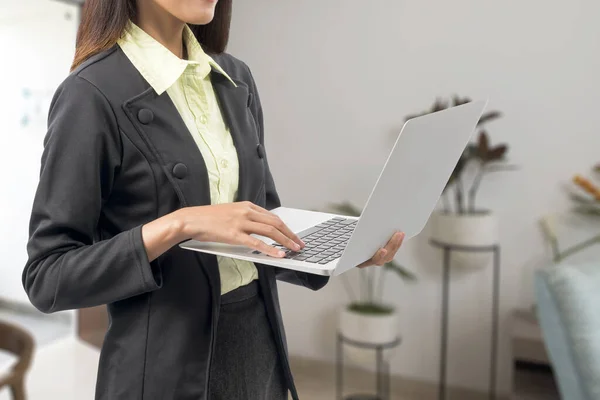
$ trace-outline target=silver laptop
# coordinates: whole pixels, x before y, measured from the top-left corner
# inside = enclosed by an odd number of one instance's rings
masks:
[[[333,214],[281,207],[270,211],[277,215],[300,237],[307,246],[299,252],[290,251],[269,238],[254,235],[267,243],[287,251],[285,258],[275,258],[243,246],[188,240],[179,244],[181,248],[322,275],[338,275],[351,269],[372,257],[378,249],[386,244],[396,230],[405,232],[405,241],[421,232],[434,208],[452,172],[469,141],[488,101],[476,101],[408,120],[403,127],[363,210],[359,218],[343,216]]]

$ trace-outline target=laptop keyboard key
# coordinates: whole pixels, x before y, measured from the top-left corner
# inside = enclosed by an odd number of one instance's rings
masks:
[[[306,245],[305,248],[297,252],[293,251],[278,243],[273,244],[273,246],[286,252],[285,258],[308,262],[325,264],[340,257],[355,227],[357,221],[340,217],[335,217],[296,234],[302,238]],[[262,252],[255,250],[251,254],[262,254]]]
[[[314,227],[313,228],[309,228],[308,230],[298,233],[297,235],[302,238],[309,237],[319,230],[318,228]]]

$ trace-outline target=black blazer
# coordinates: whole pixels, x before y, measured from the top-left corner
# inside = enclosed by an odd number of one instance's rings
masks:
[[[96,399],[193,400],[206,399],[211,359],[220,305],[220,279],[216,257],[174,247],[150,263],[140,235],[142,225],[182,207],[210,204],[208,175],[201,154],[167,93],[158,96],[130,62],[118,45],[90,59],[70,74],[57,90],[51,105],[41,164],[40,178],[31,213],[28,258],[23,274],[23,285],[32,303],[45,313],[108,304],[110,326],[101,352]],[[239,159],[240,177],[237,201],[249,200],[270,210],[280,204],[264,150],[263,119],[261,106],[255,83],[247,65],[228,54],[214,55],[215,60],[237,84],[237,89],[223,75],[213,72],[211,78],[226,122],[232,135]],[[265,302],[293,398],[297,397],[288,361],[286,344],[277,291],[276,279],[318,290],[327,283],[327,278],[257,264],[260,285],[265,295]]]

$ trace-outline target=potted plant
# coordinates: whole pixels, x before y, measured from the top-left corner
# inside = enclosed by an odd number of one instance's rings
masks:
[[[383,294],[388,276],[396,276],[407,283],[417,280],[414,274],[393,260],[379,268],[366,268],[358,270],[358,287],[355,291],[345,275],[340,275],[350,302],[342,308],[339,317],[339,332],[346,338],[364,343],[377,344],[389,343],[397,338],[399,326],[398,317],[398,311],[393,305],[385,304]],[[359,363],[370,362],[373,358],[373,352],[355,347],[348,347],[344,353],[355,362]],[[335,213],[348,216],[360,216],[361,212],[358,208],[347,202],[330,205],[329,210]],[[389,357],[392,350],[386,350],[383,357]]]
[[[585,215],[597,219],[600,223],[600,185],[595,183],[593,179],[587,178],[577,173],[572,180],[573,185],[569,189],[569,195],[574,204],[573,211],[579,214]],[[597,234],[587,239],[566,248],[561,248],[553,221],[552,216],[547,216],[541,219],[542,232],[549,243],[552,253],[552,259],[553,263],[558,264],[567,258],[587,249],[592,246],[600,243],[600,234]],[[596,180],[600,182],[600,163],[592,169],[597,177]]]
[[[464,246],[487,246],[496,244],[498,240],[498,225],[496,215],[490,210],[478,207],[476,200],[483,179],[488,173],[507,170],[515,168],[504,163],[508,148],[507,144],[491,145],[488,133],[484,128],[489,123],[499,118],[503,115],[497,111],[490,111],[483,114],[477,124],[477,132],[475,141],[467,145],[448,181],[442,194],[442,208],[432,213],[432,239],[445,244]],[[453,265],[459,265],[465,267],[475,267],[488,265],[490,255],[483,253],[475,253],[453,252]],[[470,102],[470,99],[454,96],[449,102],[438,98],[430,109],[419,114],[408,116],[406,120],[419,116],[443,110],[451,106],[457,106]]]

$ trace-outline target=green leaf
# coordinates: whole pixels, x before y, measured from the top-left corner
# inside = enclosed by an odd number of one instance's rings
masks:
[[[589,195],[585,195],[574,193],[570,192],[572,193],[569,193],[569,197],[574,201],[586,205],[598,205],[599,208],[600,206],[600,202],[596,200],[593,196]]]
[[[497,161],[503,159],[504,156],[508,149],[508,145],[502,144],[494,147],[490,149],[489,150],[486,156],[486,160],[489,161]]]
[[[422,112],[424,113],[414,114],[410,115],[405,118],[405,122],[411,119],[415,118],[429,114],[429,112]],[[397,132],[394,133],[397,135]]]
[[[434,103],[429,110],[424,111],[419,113],[412,114],[408,116],[405,118],[405,122],[411,119],[437,112],[448,108],[449,104],[445,101],[439,98],[437,98]]]
[[[478,156],[483,160],[485,160],[487,156],[489,149],[489,138],[486,131],[482,130],[479,135],[478,140]]]
[[[471,99],[467,97],[462,98],[457,95],[453,96],[453,105],[456,106],[457,106],[472,102],[471,101]]]
[[[600,217],[600,206],[578,206],[574,208],[574,212],[585,215],[596,217]]]
[[[477,151],[477,144],[470,144],[465,150],[461,156],[454,169],[448,181],[447,186],[452,183],[455,179],[459,178],[462,173],[470,160],[473,158]]]
[[[390,271],[394,272],[403,280],[409,282],[416,281],[417,279],[415,275],[410,271],[402,266],[398,265],[393,261],[388,263],[384,264],[384,268],[388,271]]]
[[[343,215],[359,217],[361,214],[361,210],[356,207],[349,202],[338,203],[330,204],[328,208],[333,212]]]
[[[441,111],[448,108],[449,104],[445,101],[439,98],[437,99],[436,99],[430,111],[432,113],[436,112]]]
[[[381,304],[373,303],[350,303],[347,308],[351,311],[362,314],[375,315],[388,315],[394,312],[394,307],[386,306]]]
[[[482,115],[482,116],[478,122],[477,125],[478,126],[491,122],[501,117],[502,117],[502,113],[501,113],[497,111],[491,111]]]
[[[479,144],[474,142],[473,143],[469,143],[463,152],[461,156],[461,158],[465,160],[463,161],[468,161],[472,159],[476,159],[478,157],[479,149]]]
[[[515,165],[499,164],[487,164],[485,167],[485,172],[488,173],[519,170],[519,167]]]

